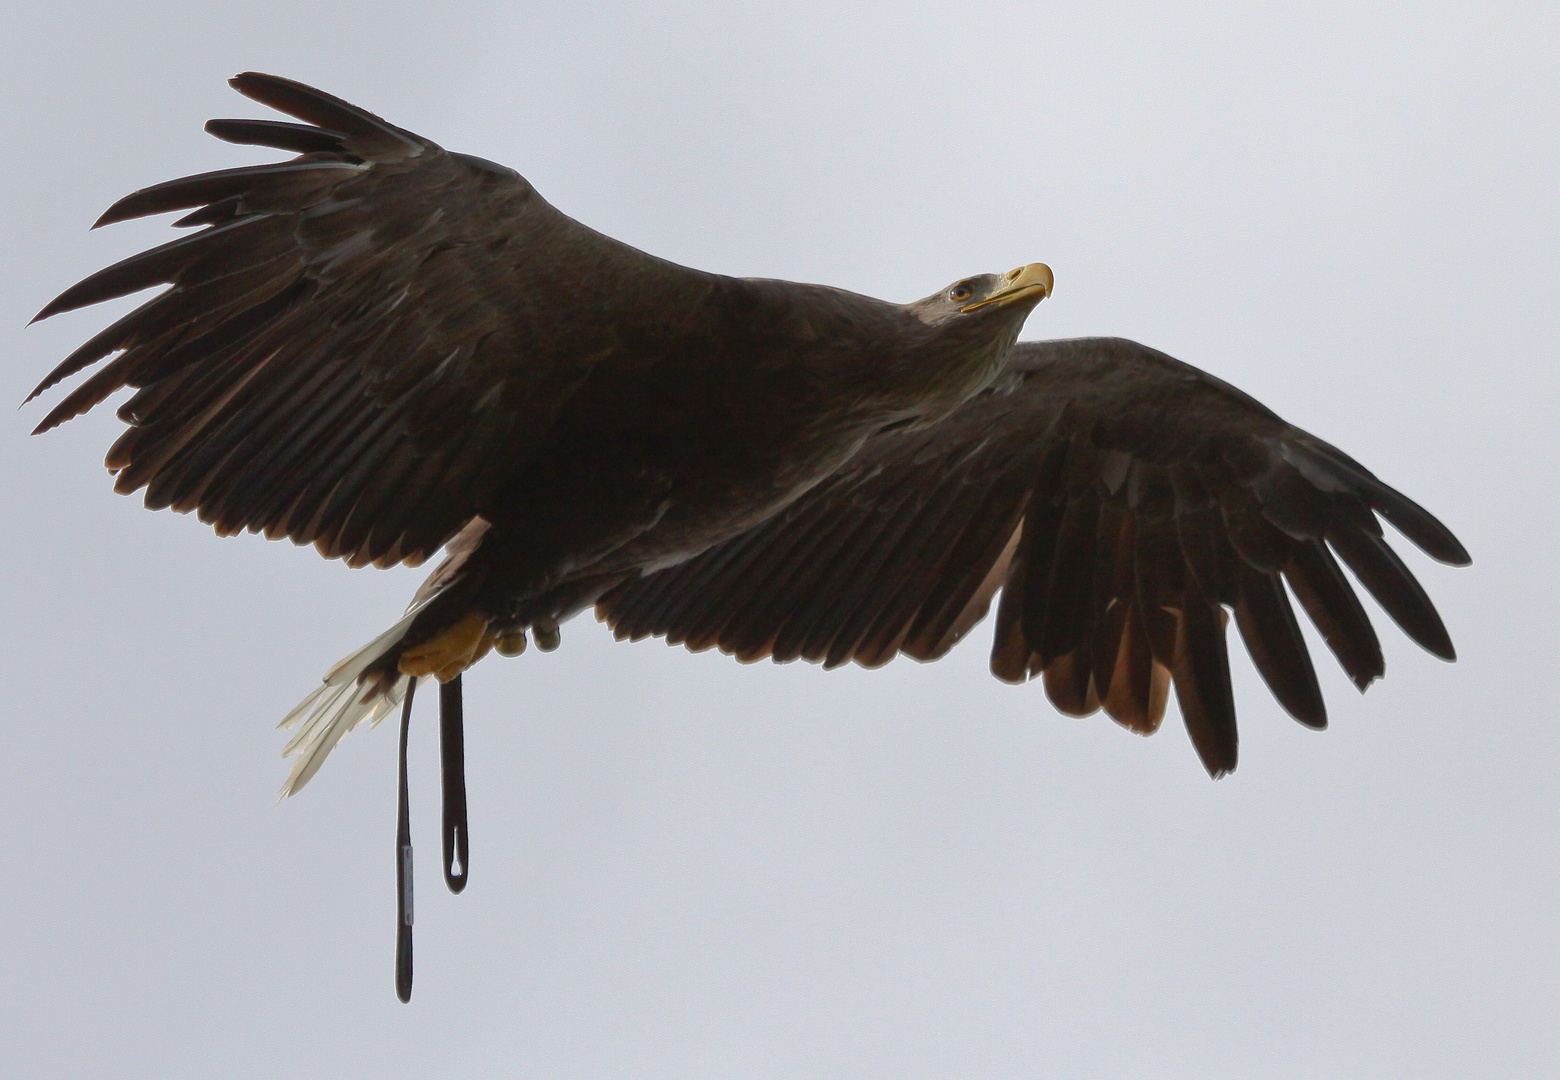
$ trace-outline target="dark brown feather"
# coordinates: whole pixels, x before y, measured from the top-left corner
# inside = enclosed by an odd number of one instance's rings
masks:
[[[1403,562],[1379,536],[1343,529],[1328,533],[1329,542],[1388,614],[1410,638],[1437,657],[1450,661],[1455,659],[1455,650],[1443,623],[1425,592]]]
[[[1177,699],[1191,740],[1209,775],[1216,779],[1236,769],[1238,754],[1238,738],[1225,639],[1223,611],[1204,597],[1194,579],[1188,579],[1180,614],[1172,672]]]
[[[1328,549],[1319,541],[1310,541],[1298,546],[1284,573],[1300,602],[1345,671],[1362,692],[1385,672],[1384,661],[1378,639],[1364,610]]]
[[[993,675],[1002,681],[1015,684],[1022,683],[1029,678],[1033,654],[1023,630],[1022,621],[1025,566],[1022,558],[1015,558],[1010,565],[998,606],[989,666]]]
[[[1141,734],[1151,734],[1159,728],[1165,706],[1168,681],[1168,670],[1154,663],[1145,622],[1135,602],[1129,601],[1125,605],[1118,656],[1103,708],[1117,722]]]
[[[261,146],[304,154],[316,152],[338,153],[344,150],[345,133],[325,128],[282,121],[243,119],[211,119],[205,125],[204,130],[218,139],[235,144]]]
[[[346,179],[369,170],[369,165],[328,159],[297,161],[214,171],[166,182],[141,189],[117,201],[94,223],[93,228],[180,209],[200,207],[262,192],[265,204],[285,204],[294,209],[303,209],[317,201]]]
[[[1305,642],[1279,576],[1244,564],[1239,571],[1240,598],[1235,607],[1237,625],[1254,663],[1275,698],[1300,723],[1319,729],[1326,728],[1326,709]]]

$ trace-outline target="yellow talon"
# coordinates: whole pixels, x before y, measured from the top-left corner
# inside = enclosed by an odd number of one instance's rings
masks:
[[[487,631],[488,619],[473,611],[429,640],[406,649],[399,658],[398,669],[404,674],[417,677],[433,674],[442,682],[447,682],[481,657],[492,644]]]

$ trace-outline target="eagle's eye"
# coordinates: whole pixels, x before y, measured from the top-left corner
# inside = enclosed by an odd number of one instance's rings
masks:
[[[951,301],[958,303],[964,302],[973,296],[973,290],[966,284],[960,284],[955,286],[949,291],[948,296]]]

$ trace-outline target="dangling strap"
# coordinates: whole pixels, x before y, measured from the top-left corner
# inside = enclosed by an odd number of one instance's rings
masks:
[[[410,833],[407,769],[407,753],[409,722],[417,678],[411,677],[404,701],[400,727],[398,821],[396,848],[397,909],[397,934],[395,972],[396,993],[402,1003],[410,1001],[413,979],[413,852]]]
[[[445,882],[452,893],[460,893],[467,884],[469,872],[469,844],[464,764],[463,716],[461,675],[457,674],[454,678],[440,685],[440,736],[443,813],[443,858]]]

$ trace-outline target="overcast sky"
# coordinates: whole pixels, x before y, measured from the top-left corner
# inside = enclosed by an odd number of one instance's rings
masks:
[[[1442,518],[1475,556],[1471,570],[1446,569],[1397,544],[1442,611],[1462,658],[1448,666],[1420,651],[1378,613],[1389,676],[1362,698],[1311,636],[1333,728],[1317,735],[1286,718],[1232,645],[1243,744],[1238,773],[1211,783],[1174,715],[1154,739],[1053,713],[1038,686],[1004,687],[986,675],[987,628],[939,664],[828,672],[613,642],[588,616],[565,627],[559,653],[485,662],[467,680],[472,886],[454,898],[438,882],[436,725],[428,702],[413,731],[413,824],[420,857],[416,997],[404,1007],[392,995],[394,731],[354,733],[302,796],[276,807],[284,738],[272,726],[331,663],[393,621],[421,572],[350,570],[286,543],[217,538],[197,522],[113,495],[101,458],[119,426],[109,407],[36,439],[37,403],[0,424],[5,750],[0,784],[0,1042],[9,1070],[32,1077],[511,1076],[529,1078],[1368,1078],[1556,1075],[1560,1068],[1556,512],[1560,400],[1560,8],[1551,3],[1082,4],[420,3],[12,3],[1,33],[0,401],[17,403],[51,366],[130,302],[22,326],[55,293],[97,268],[167,237],[164,219],[86,231],[114,198],[154,181],[273,156],[202,135],[207,117],[269,115],[223,82],[251,67],[318,84],[450,147],[514,165],[565,213],[655,254],[714,271],[825,282],[897,301],[923,296],[958,276],[1046,260],[1058,283],[1024,336],[1127,335],[1216,373],[1352,455]]]

